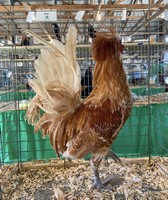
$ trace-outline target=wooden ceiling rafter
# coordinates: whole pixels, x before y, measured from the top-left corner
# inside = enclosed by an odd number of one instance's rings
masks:
[[[95,15],[94,22],[95,22],[98,17],[98,16],[100,13],[101,8],[103,0],[100,0],[99,5],[97,11]]]
[[[5,17],[3,16],[0,17],[4,20],[4,26],[1,22],[1,31],[6,32],[8,33],[8,37],[10,35],[14,35],[14,34],[17,30],[20,35],[21,31],[21,30],[13,17],[14,15],[11,9],[10,12],[7,13],[7,14],[9,18],[5,19],[7,18],[3,18]]]
[[[63,30],[61,34],[65,36],[67,27],[68,27],[68,23],[71,17],[72,19],[74,16],[73,17],[71,12],[68,12],[67,15],[67,17],[65,25]]]
[[[16,14],[11,18],[16,19],[23,19],[27,18],[27,13],[26,15],[27,12],[24,13],[26,14],[22,15],[16,15]],[[8,15],[8,13],[4,14],[2,15],[4,16],[0,15],[0,21],[2,17],[4,19],[9,19],[12,17]],[[6,14],[7,14],[7,15],[6,16]],[[24,21],[24,23],[25,23],[25,22]]]
[[[27,2],[22,2],[21,4],[23,5],[26,11],[31,11],[31,9],[30,4],[29,6]]]
[[[127,24],[128,20],[128,18],[126,18],[125,23],[124,21],[123,27],[121,32],[123,32]],[[132,10],[129,10],[125,12],[127,13],[126,16],[131,16],[132,12]],[[131,2],[131,4],[135,4],[137,0],[131,0],[130,4]]]
[[[37,32],[37,34],[44,38],[45,36],[46,38],[46,36],[43,31],[41,32]],[[0,36],[4,36],[5,35],[9,36],[9,33],[7,32],[2,32],[4,33],[0,32]],[[145,35],[149,33],[146,32],[140,32],[141,35]],[[54,38],[55,38],[55,34],[53,33],[49,35],[52,36]],[[154,34],[158,34],[158,32],[151,32]],[[33,32],[35,28],[31,28],[31,29]],[[164,34],[164,32],[160,32],[160,34]],[[135,33],[136,36],[136,34],[139,35],[139,33]],[[123,33],[127,34],[127,32],[125,32]],[[1,31],[1,26],[0,29]],[[40,28],[40,30],[41,30],[41,29]]]
[[[39,26],[43,33],[45,33],[45,37],[47,37],[47,39],[52,39],[51,35],[46,29],[42,23],[37,23],[38,27]]]
[[[5,29],[4,28],[4,27],[0,25],[0,32],[1,30],[3,34],[8,35],[9,35],[9,31]]]
[[[118,0],[114,3],[117,4],[121,3],[126,0]]]
[[[45,34],[47,37],[47,38],[51,39],[52,38],[48,31],[46,29],[43,25],[42,23],[37,23],[36,21],[36,23]],[[25,7],[26,11],[29,11],[27,12],[31,11],[31,9],[30,4],[29,6],[27,2],[22,2],[21,4]],[[29,23],[28,22],[28,24],[29,24]],[[29,26],[29,28],[30,28],[30,27]]]
[[[114,16],[114,10],[107,10],[107,14],[106,15],[101,17],[101,20],[97,29],[97,30],[102,27],[102,26],[105,21],[105,20],[109,20],[120,19],[123,17],[121,16]],[[114,2],[111,0],[109,0],[108,3],[108,5],[115,4],[117,4],[122,2],[125,0],[118,0],[115,2]],[[110,16],[111,15],[113,16]]]
[[[155,0],[150,0],[150,5],[155,4]],[[147,11],[147,12],[149,16],[148,17],[153,14],[152,13],[151,11]],[[162,2],[164,0],[159,0],[158,2],[161,1]],[[145,13],[144,12],[144,14],[145,14]],[[156,3],[157,3],[157,2],[156,2]]]
[[[66,21],[64,28],[61,34],[64,35],[65,35],[67,27],[68,27],[69,17]]]
[[[130,4],[119,4],[124,0],[119,0],[115,2],[111,0],[108,1],[108,4],[104,4],[102,0],[99,1],[99,4],[95,4],[95,1],[93,0],[88,1],[88,4],[74,4],[73,0],[69,1],[63,0],[61,4],[48,5],[46,4],[33,4],[19,1],[19,3],[12,7],[8,6],[0,5],[0,15],[3,14],[3,20],[0,16],[1,31],[2,33],[2,29],[13,31],[5,24],[5,20],[11,19],[11,16],[13,16],[13,21],[17,26],[13,25],[13,26],[17,32],[23,29],[29,24],[31,30],[35,23],[36,25],[37,32],[43,32],[42,35],[50,35],[51,30],[46,30],[42,23],[40,25],[40,22],[26,23],[25,19],[27,18],[27,12],[30,11],[46,9],[49,10],[58,10],[57,20],[61,22],[65,34],[67,27],[67,23],[71,20],[76,25],[79,32],[81,32],[83,25],[80,25],[80,23],[75,21],[76,12],[82,10],[86,11],[83,17],[83,23],[87,22],[87,20],[93,20],[98,27],[106,21],[111,20],[113,21],[114,25],[122,19],[121,13],[124,8],[128,9],[127,10],[127,14],[125,22],[122,22],[123,26],[120,27],[122,32],[125,32],[125,26],[130,28],[126,30],[129,35],[135,34],[142,28],[147,26],[148,23],[164,11],[167,4],[163,4],[163,0],[159,0],[154,4],[155,0],[150,0],[150,11],[149,8],[149,4],[136,4],[136,0],[132,0]],[[100,12],[104,12],[105,14],[99,22],[96,20],[97,16]],[[135,16],[132,15],[133,9],[135,13]],[[147,19],[144,23],[144,16]],[[23,15],[19,15],[19,13],[23,13]],[[142,12],[146,13],[143,16]],[[12,11],[14,14],[11,15]],[[136,16],[136,11],[138,13]]]
[[[148,11],[142,18],[141,16],[141,20],[140,18],[139,20],[136,24],[135,22],[135,27],[137,27],[144,19],[145,17],[146,19],[151,16],[152,11],[150,9],[150,16],[148,16]],[[157,5],[161,3],[162,2],[164,1],[162,0],[158,0],[155,4]],[[134,29],[134,27],[132,27],[130,31],[133,31]],[[150,7],[152,7],[153,4],[152,3]],[[150,1],[153,2],[153,1],[154,0]]]
[[[100,27],[101,27],[105,20],[108,19],[113,20],[114,18],[114,10],[110,10],[109,12],[108,10],[106,16],[102,16],[101,22],[99,26]],[[114,2],[111,0],[109,0],[108,3],[108,5],[113,4],[117,4],[118,1]],[[111,18],[108,17],[113,17]],[[111,15],[113,16],[110,16]]]
[[[79,34],[82,34],[81,30],[80,29],[80,28],[76,22],[75,24],[75,19],[73,19],[74,22],[77,30]]]
[[[32,11],[34,10],[41,9],[55,10],[70,11],[78,11],[82,10],[87,11],[97,10],[97,5],[93,4],[89,5],[90,4],[69,4],[71,5],[63,4],[65,5],[59,4],[53,5],[41,4],[38,4],[34,5],[29,5]],[[147,10],[149,9],[148,4],[102,4],[100,10],[122,10],[123,8],[127,8],[127,10]],[[162,8],[167,4],[152,4],[151,6],[151,10],[163,9]],[[25,7],[22,5],[17,5],[13,7],[13,11],[26,11]],[[11,6],[0,6],[0,12],[7,12],[10,10]]]
[[[66,11],[66,13],[62,15],[60,14],[57,15],[58,20],[59,19],[63,19],[61,18],[66,19],[70,18],[74,19],[76,15],[76,14],[71,13],[73,12],[68,13],[70,12],[67,13]],[[112,16],[110,15],[112,11],[109,11],[106,16],[102,16],[102,19],[114,19],[118,20],[122,19],[122,16],[120,15],[116,16]],[[85,13],[83,17],[83,20],[87,20],[92,19],[94,18],[94,14]],[[23,19],[25,20],[27,17],[27,13],[26,11],[24,15],[19,15],[15,14],[13,17],[15,19]],[[126,19],[139,19],[143,17],[144,19],[144,15],[135,15],[133,16],[126,16]],[[10,19],[11,17],[12,16],[6,15],[1,16],[0,14],[0,22],[2,19],[1,19],[3,16],[3,19]],[[31,23],[35,23],[37,22],[33,22]],[[24,23],[26,22],[22,22]]]
[[[161,14],[167,9],[168,9],[168,4],[166,5],[161,9],[151,16],[149,18],[146,22],[142,23],[142,24],[131,31],[128,35],[129,36],[131,36],[142,28],[148,25],[150,22]]]

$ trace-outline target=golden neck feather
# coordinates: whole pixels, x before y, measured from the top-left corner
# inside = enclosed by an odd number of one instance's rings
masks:
[[[121,58],[121,54],[122,46],[120,41],[116,35],[116,32],[112,32],[110,33],[98,33],[95,38],[92,47],[92,51],[94,59],[96,62],[94,74],[93,85],[93,90],[88,98],[86,99],[85,104],[89,103],[90,104],[95,106],[96,105],[101,105],[106,99],[110,99],[112,105],[113,104],[114,105],[120,102],[122,103],[127,101],[130,97],[131,96],[127,81],[126,75],[124,71]]]
[[[131,95],[127,81],[126,75],[123,68],[121,58],[116,58],[118,59],[112,58],[114,59],[107,60],[103,62],[97,62],[95,66],[94,76],[93,83],[93,90],[90,95],[87,99],[86,102],[90,102],[92,104],[97,104],[97,106],[107,99],[111,99],[112,104],[118,104],[116,103],[127,101],[125,98],[130,98]]]

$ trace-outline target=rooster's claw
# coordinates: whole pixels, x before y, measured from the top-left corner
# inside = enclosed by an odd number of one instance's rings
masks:
[[[106,157],[106,158],[110,157],[117,163],[121,163],[121,159],[118,157],[116,153],[115,153],[111,150],[110,149]]]

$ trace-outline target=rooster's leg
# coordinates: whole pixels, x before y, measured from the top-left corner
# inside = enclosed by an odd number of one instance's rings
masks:
[[[100,189],[104,187],[100,179],[99,173],[97,168],[94,168],[93,170],[95,178],[93,188],[95,188]]]
[[[113,177],[109,177],[105,178],[102,182],[100,179],[98,168],[104,156],[105,155],[100,156],[100,155],[98,156],[94,155],[91,160],[91,164],[94,175],[94,181],[93,188],[100,189],[104,189],[113,190],[113,187],[111,186],[106,186],[113,181]],[[112,151],[110,149],[108,153],[107,152],[107,157],[111,157],[116,162],[121,162],[120,158]]]
[[[109,150],[108,155],[107,153],[106,158],[110,157],[117,163],[121,163],[121,161],[119,157],[116,155],[118,154],[116,154],[111,150]]]
[[[93,188],[101,189],[104,188],[104,187],[100,179],[98,168],[101,162],[103,157],[99,157],[93,156],[91,160],[91,165],[94,175],[94,181]]]
[[[114,189],[110,186],[107,186],[108,183],[111,182],[111,178],[107,178],[102,182],[100,179],[99,172],[97,167],[93,167],[94,177],[94,183],[92,188],[95,189],[103,189],[108,190],[112,190]]]

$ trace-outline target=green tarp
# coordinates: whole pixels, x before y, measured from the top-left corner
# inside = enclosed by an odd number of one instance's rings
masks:
[[[131,91],[137,95],[143,96],[156,94],[160,93],[164,93],[165,91],[165,87],[153,87],[152,89],[152,87],[148,89],[147,87],[142,87],[140,88],[132,88]]]
[[[10,92],[4,93],[0,93],[0,101],[6,101],[23,100],[28,100],[34,96],[36,94],[32,91],[28,91],[22,92],[17,91],[17,92],[12,91]],[[138,88],[133,88],[131,89],[133,93],[134,93],[138,95],[144,96],[149,94],[150,95],[154,94],[163,93],[165,92],[165,87],[154,87],[149,89],[149,93],[147,87],[140,87]]]
[[[149,152],[153,155],[168,156],[168,103],[163,104],[158,104],[150,105],[150,107],[146,106],[133,107],[131,115],[127,121],[125,125],[120,132],[113,145],[112,148],[119,156],[124,157],[140,157],[147,156]],[[26,110],[20,111],[8,111],[0,113],[0,131],[1,135],[0,142],[1,140],[0,146],[1,152],[0,157],[1,161],[7,162],[20,161],[28,161],[37,159],[44,160],[56,157],[54,151],[50,145],[48,138],[42,139],[41,133],[34,134],[33,127],[27,124],[25,120],[25,116]]]
[[[33,91],[20,92],[16,91],[18,92],[11,91],[11,92],[4,93],[0,93],[0,101],[7,101],[22,100],[27,100],[33,97],[35,94]]]

